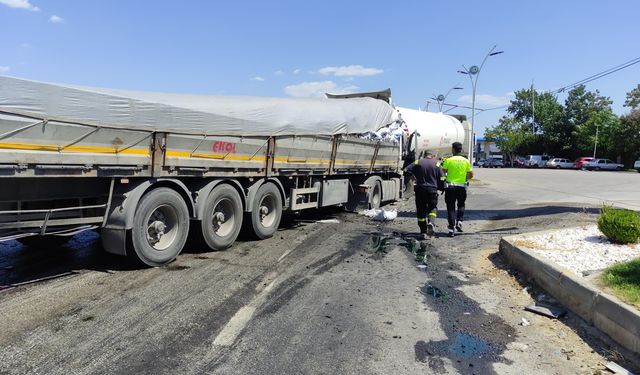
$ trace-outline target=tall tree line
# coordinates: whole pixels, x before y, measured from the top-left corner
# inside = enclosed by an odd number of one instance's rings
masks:
[[[564,104],[559,103],[556,96],[550,93],[539,92],[531,88],[517,91],[507,110],[507,114],[500,119],[497,125],[486,130],[485,138],[496,143],[503,153],[512,158],[516,155],[541,154],[573,159],[582,156],[592,156],[597,133],[597,157],[616,160],[630,166],[640,155],[640,84],[628,93],[624,105],[630,112],[622,116],[615,115],[612,111],[610,98],[600,95],[599,91],[592,92],[587,90],[584,85],[577,86],[569,92]]]

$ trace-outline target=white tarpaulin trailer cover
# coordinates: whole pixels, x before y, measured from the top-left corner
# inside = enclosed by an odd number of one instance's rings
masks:
[[[398,112],[385,101],[366,97],[340,99],[310,98],[231,97],[139,92],[44,83],[4,76],[0,76],[0,112],[20,114],[41,118],[106,126],[186,133],[221,135],[267,136],[276,135],[311,135],[358,134],[377,130],[396,121]]]

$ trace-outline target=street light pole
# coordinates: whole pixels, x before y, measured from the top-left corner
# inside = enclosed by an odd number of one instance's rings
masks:
[[[463,64],[462,66],[463,70],[459,70],[458,73],[464,74],[468,76],[471,82],[472,88],[472,102],[471,125],[469,131],[469,148],[468,153],[469,161],[473,164],[474,131],[473,131],[475,124],[475,105],[476,93],[477,81],[480,73],[488,57],[497,55],[502,53],[505,51],[498,51],[494,52],[497,46],[495,44],[487,54],[484,58],[480,66],[480,67],[474,65],[467,69]]]
[[[451,92],[451,91],[456,90],[460,90],[464,88],[459,86],[457,83],[456,85],[448,90],[446,94],[440,94],[436,96],[435,93],[431,99],[435,100],[438,104],[439,110],[439,112],[442,112],[443,105],[446,99]]]

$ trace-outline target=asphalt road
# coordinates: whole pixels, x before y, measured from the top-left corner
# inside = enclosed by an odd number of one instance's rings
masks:
[[[523,204],[550,203],[579,205],[599,207],[605,204],[636,210],[640,210],[640,173],[634,172],[563,170],[537,169],[514,169],[510,168],[498,169],[475,168],[476,177],[513,201]]]
[[[399,217],[391,223],[377,224],[361,216],[330,210],[309,213],[287,221],[272,239],[261,241],[241,241],[225,252],[200,252],[192,247],[171,264],[162,268],[138,269],[125,264],[122,259],[102,253],[97,234],[78,235],[68,246],[58,249],[30,249],[13,242],[0,245],[0,284],[28,283],[0,291],[0,373],[17,374],[171,373],[192,374],[436,374],[448,373],[479,374],[591,374],[601,370],[609,358],[634,369],[624,352],[571,313],[557,322],[522,311],[524,306],[545,296],[520,276],[509,271],[496,254],[498,241],[505,234],[594,222],[593,211],[582,209],[592,198],[577,198],[572,202],[550,199],[550,191],[525,202],[518,199],[513,183],[504,183],[504,175],[533,190],[541,176],[569,174],[573,171],[528,171],[506,170],[478,170],[479,181],[471,187],[464,233],[453,239],[438,237],[421,243],[413,238],[416,227],[412,199],[385,208],[399,210]],[[47,276],[62,276],[46,281],[30,282]],[[440,219],[438,231],[445,232],[444,219]],[[577,172],[571,175],[591,178],[591,174]],[[588,185],[576,177],[576,186]]]

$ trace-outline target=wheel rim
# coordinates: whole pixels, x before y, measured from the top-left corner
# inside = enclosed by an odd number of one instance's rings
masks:
[[[378,207],[380,203],[380,196],[379,185],[376,184],[373,194],[372,203],[375,207]]]
[[[260,201],[259,207],[260,223],[265,227],[269,227],[273,226],[277,218],[276,200],[274,196],[270,194],[266,194]]]
[[[222,198],[214,205],[211,221],[211,225],[215,234],[221,237],[225,237],[234,232],[235,218],[234,204],[231,200],[227,198]]]
[[[160,205],[151,212],[146,221],[146,233],[148,244],[156,250],[162,251],[170,247],[176,238],[179,232],[178,216],[174,208],[168,205]]]

